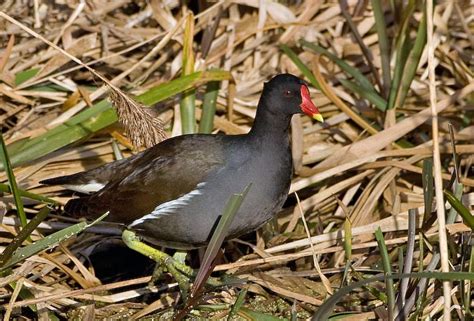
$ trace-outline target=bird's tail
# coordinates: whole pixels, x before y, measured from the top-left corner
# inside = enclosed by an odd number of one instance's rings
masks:
[[[70,175],[66,176],[63,176],[47,179],[41,181],[38,183],[45,185],[60,185],[67,184],[69,180]]]
[[[107,208],[105,207],[92,196],[85,196],[83,197],[77,198],[69,200],[64,207],[64,212],[73,217],[82,217],[90,219],[95,219],[99,217],[106,212],[107,212]]]
[[[89,208],[88,203],[89,197],[79,197],[81,198],[72,199],[67,202],[64,208],[64,211],[68,214],[74,217],[88,217]]]

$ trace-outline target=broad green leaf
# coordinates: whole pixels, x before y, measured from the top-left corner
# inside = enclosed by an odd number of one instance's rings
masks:
[[[63,124],[56,127],[44,134],[30,140],[22,145],[24,146],[11,156],[12,165],[16,166],[23,163],[35,160],[61,148],[85,138],[117,121],[117,117],[115,112],[107,101],[103,100],[93,107],[84,111]]]
[[[283,51],[292,61],[298,68],[305,77],[309,80],[313,87],[314,87],[320,90],[321,89],[316,79],[310,69],[305,65],[294,51],[286,45],[281,45],[280,47]]]
[[[37,194],[36,194],[22,190],[23,189],[18,189],[18,191],[21,197],[25,197],[34,200],[45,203],[52,204],[58,204],[58,202],[50,198]],[[11,195],[11,190],[9,186],[5,184],[0,183],[0,192],[3,193],[10,193]]]
[[[0,268],[5,264],[5,262],[9,261],[13,254],[30,235],[42,221],[46,218],[50,211],[48,207],[45,207],[39,211],[35,216],[13,239],[8,245],[5,249],[0,255]]]
[[[15,75],[15,85],[17,86],[30,79],[34,77],[39,72],[40,68],[34,68],[19,72],[16,74]]]
[[[305,47],[327,57],[335,63],[344,71],[350,75],[364,88],[369,91],[376,92],[376,91],[372,84],[358,69],[353,67],[348,64],[343,60],[339,58],[327,50],[317,45],[307,41],[301,39],[301,44]]]
[[[117,121],[117,116],[110,103],[106,100],[102,100],[90,108],[86,109],[63,124],[56,127],[50,130],[44,134],[29,140],[19,142],[20,146],[15,143],[8,147],[11,152],[11,163],[14,166],[37,159],[61,148],[85,138],[104,128],[113,124]],[[192,88],[211,81],[215,81],[230,80],[232,76],[229,72],[217,70],[197,72],[154,87],[138,97],[136,99],[146,105],[152,105]],[[0,163],[0,171],[5,168]]]
[[[0,272],[16,264],[21,262],[34,255],[42,251],[57,245],[59,243],[64,241],[77,234],[81,232],[105,218],[109,214],[106,213],[93,222],[89,224],[86,222],[81,222],[56,232],[45,237],[31,244],[16,250],[11,257],[0,270]]]
[[[385,111],[387,106],[387,103],[384,98],[383,98],[377,93],[373,91],[369,91],[367,90],[355,83],[344,79],[339,79],[339,80],[343,86],[357,94],[362,98],[366,99],[381,111]]]
[[[210,70],[208,71],[203,71],[195,72],[189,75],[183,76],[152,88],[143,94],[137,97],[137,100],[146,105],[152,105],[183,92],[189,89],[199,87],[199,86],[208,82],[215,81],[232,80],[231,72],[219,70]]]

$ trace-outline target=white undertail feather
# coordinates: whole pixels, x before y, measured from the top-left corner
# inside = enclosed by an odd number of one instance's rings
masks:
[[[130,227],[143,223],[147,220],[154,220],[159,219],[160,216],[165,215],[169,215],[177,213],[179,210],[189,204],[190,200],[202,194],[202,189],[206,183],[199,183],[194,190],[174,200],[163,203],[156,207],[151,213],[144,216],[132,222],[129,226]]]
[[[64,188],[70,190],[86,194],[90,194],[98,191],[104,188],[105,184],[93,180],[85,184],[75,185],[77,184],[66,184],[62,185]]]

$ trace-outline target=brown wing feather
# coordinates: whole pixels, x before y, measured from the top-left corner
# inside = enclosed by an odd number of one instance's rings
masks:
[[[74,208],[79,209],[82,215],[90,217],[97,217],[110,210],[107,220],[119,222],[127,224],[149,213],[160,204],[177,198],[191,191],[210,174],[224,166],[224,160],[221,145],[215,143],[221,139],[215,136],[205,135],[186,135],[167,140],[144,152],[142,156],[134,160],[134,169],[128,172],[126,176],[118,175],[116,179],[112,179],[103,189],[87,197],[71,200],[71,206],[66,205],[66,210]],[[78,215],[77,211],[71,214]]]
[[[93,169],[69,175],[47,179],[40,181],[41,184],[50,185],[78,185],[87,184],[93,181],[99,183],[106,184],[113,180],[117,180],[117,176],[122,178],[127,176],[134,166],[132,166],[140,160],[139,156],[142,154],[136,154],[124,159],[115,161]]]

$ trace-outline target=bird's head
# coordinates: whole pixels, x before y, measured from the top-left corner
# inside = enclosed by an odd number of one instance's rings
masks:
[[[299,113],[303,113],[318,121],[323,122],[323,118],[318,109],[311,100],[311,99],[307,83],[294,75],[288,74],[279,74],[264,85],[263,97],[268,101],[267,106],[272,109],[272,112],[278,112],[290,115]]]

